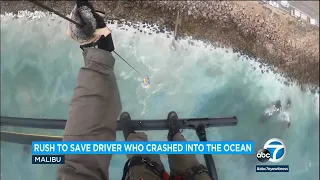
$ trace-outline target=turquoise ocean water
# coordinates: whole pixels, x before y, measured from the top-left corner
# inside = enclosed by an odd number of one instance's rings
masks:
[[[237,116],[239,120],[238,126],[232,127],[213,128],[208,131],[208,140],[254,140],[258,149],[270,138],[280,138],[286,143],[287,155],[281,164],[290,165],[290,173],[255,173],[255,165],[259,164],[254,155],[220,155],[214,156],[220,179],[225,180],[242,178],[249,180],[286,179],[290,180],[301,179],[311,180],[319,178],[319,95],[308,92],[302,92],[297,85],[285,86],[278,79],[282,79],[279,75],[268,72],[266,67],[262,67],[265,73],[261,73],[260,64],[234,53],[230,49],[216,48],[188,38],[176,42],[176,50],[172,48],[172,37],[168,38],[166,34],[142,33],[130,27],[117,28],[117,24],[109,24],[117,52],[121,55],[140,72],[148,75],[151,79],[151,87],[146,89],[141,86],[142,78],[116,56],[115,71],[120,91],[124,111],[128,111],[134,119],[166,118],[168,112],[173,110],[177,112],[180,117],[194,117]],[[18,16],[6,15],[1,15],[1,116],[67,118],[68,107],[75,85],[76,76],[79,69],[83,64],[82,54],[78,44],[66,36],[66,22],[55,16],[45,16],[40,12],[35,13],[43,18],[34,18],[35,14],[24,12]],[[56,165],[32,165],[30,155],[24,152],[22,145],[1,142],[1,179],[6,180],[51,180],[55,179]],[[263,125],[259,121],[260,115],[271,102],[279,99],[285,102],[286,98],[291,98],[292,107],[289,111],[291,123],[291,128],[283,130],[283,123],[277,118]],[[124,155],[114,155],[110,169],[110,180],[119,179],[126,159]],[[33,133],[43,133],[57,135],[61,135],[63,131],[52,131],[37,129],[2,127],[2,130]],[[165,140],[167,131],[147,132],[150,140]],[[193,131],[183,131],[188,140],[198,140]],[[163,162],[167,165],[167,156],[162,156]],[[118,132],[118,140],[123,140],[122,134]],[[198,160],[205,161],[200,155]]]

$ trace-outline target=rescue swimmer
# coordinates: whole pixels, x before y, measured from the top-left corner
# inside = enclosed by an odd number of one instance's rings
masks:
[[[261,116],[260,119],[261,123],[265,123],[275,117],[279,118],[279,119],[281,122],[286,124],[287,128],[289,128],[291,124],[290,119],[289,113],[288,112],[291,108],[291,100],[288,98],[284,107],[282,107],[281,102],[282,104],[281,100],[278,100],[272,104],[272,105],[267,108]]]

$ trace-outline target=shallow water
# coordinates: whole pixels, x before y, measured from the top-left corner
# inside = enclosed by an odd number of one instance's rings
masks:
[[[281,77],[270,72],[262,74],[258,63],[234,53],[231,49],[215,48],[198,41],[194,41],[188,38],[176,42],[176,51],[172,47],[172,35],[168,39],[166,34],[144,33],[130,27],[126,27],[122,30],[115,24],[110,24],[117,52],[139,71],[151,77],[151,86],[148,90],[141,86],[142,78],[120,59],[115,54],[116,62],[115,70],[123,104],[123,111],[128,111],[134,119],[165,118],[168,112],[173,110],[177,112],[180,117],[193,117],[238,116],[239,122],[236,127],[215,128],[208,130],[208,140],[254,140],[258,149],[269,139],[277,137],[283,139],[287,147],[287,156],[281,164],[290,165],[290,173],[255,173],[255,166],[258,162],[254,156],[228,155],[220,155],[214,156],[219,176],[221,180],[241,178],[248,179],[315,179],[319,176],[319,138],[319,97],[309,92],[302,92],[298,86],[293,85],[289,87],[285,86],[279,81]],[[1,116],[67,118],[68,107],[75,85],[76,76],[79,68],[84,65],[79,45],[65,36],[66,22],[54,16],[48,16],[41,19],[32,20],[32,13],[28,19],[23,12],[19,18],[14,18],[10,15],[1,15]],[[1,179],[5,180],[18,179],[30,180],[55,179],[56,165],[31,165],[30,156],[22,151],[24,146],[1,142]],[[283,130],[281,121],[277,119],[263,125],[259,123],[259,118],[264,109],[273,101],[280,99],[284,102],[287,98],[291,98],[292,107],[289,112],[291,119],[291,127],[287,130]],[[115,155],[112,160],[110,179],[119,179],[126,159],[121,155]],[[62,134],[62,130],[49,132],[45,130],[2,127],[2,130],[10,130],[22,132],[54,134]],[[150,140],[165,140],[167,131],[147,132]],[[188,140],[197,140],[195,132],[189,131],[183,131]],[[162,156],[163,161],[168,169],[166,156]],[[118,133],[118,139],[123,140],[122,134]],[[199,160],[204,161],[200,155]]]

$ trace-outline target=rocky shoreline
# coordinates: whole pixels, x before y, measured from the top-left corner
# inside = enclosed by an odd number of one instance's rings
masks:
[[[219,43],[219,46],[230,47],[235,51],[240,52],[245,55],[259,59],[262,63],[276,67],[277,71],[290,79],[288,83],[297,82],[300,84],[306,84],[315,87],[319,87],[319,29],[298,21],[274,8],[263,5],[253,1],[218,1],[127,1],[96,1],[92,4],[99,10],[106,12],[108,19],[123,19],[135,22],[155,23],[169,30],[173,30],[175,18],[178,10],[181,16],[181,25],[178,30],[178,37],[191,36],[196,39],[203,40],[210,43]],[[1,13],[8,12],[16,12],[19,10],[26,10],[33,11],[42,9],[26,1],[1,1]],[[43,1],[43,3],[59,11],[64,14],[69,14],[74,5],[74,2],[68,1]]]

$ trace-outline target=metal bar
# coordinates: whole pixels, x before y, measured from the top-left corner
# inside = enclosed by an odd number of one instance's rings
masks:
[[[204,154],[204,158],[206,163],[206,168],[207,166],[209,173],[208,171],[210,178],[211,176],[212,180],[218,180],[218,177],[216,168],[214,160],[211,154]],[[196,131],[196,133],[200,141],[207,141],[206,131],[204,126],[201,124],[195,129]]]
[[[66,119],[39,119],[31,118],[9,117],[1,116],[1,126],[27,127],[30,128],[54,129],[59,129],[64,130],[66,123]],[[209,127],[233,126],[237,125],[237,117],[224,117],[220,118],[198,118],[180,119],[178,120],[180,124],[181,129],[194,129],[194,127],[198,127],[199,124],[203,124],[206,128]],[[161,119],[159,120],[132,120],[133,126],[137,131],[158,130],[167,130],[168,128],[167,119]],[[117,124],[117,131],[122,131],[122,124],[118,119]]]
[[[50,12],[52,12],[57,15],[64,19],[65,19],[81,27],[85,26],[83,25],[85,24],[80,24],[80,23],[73,20],[69,18],[57,11],[51,8],[40,3],[41,2],[33,1],[30,0],[28,1],[40,7],[49,11]]]

